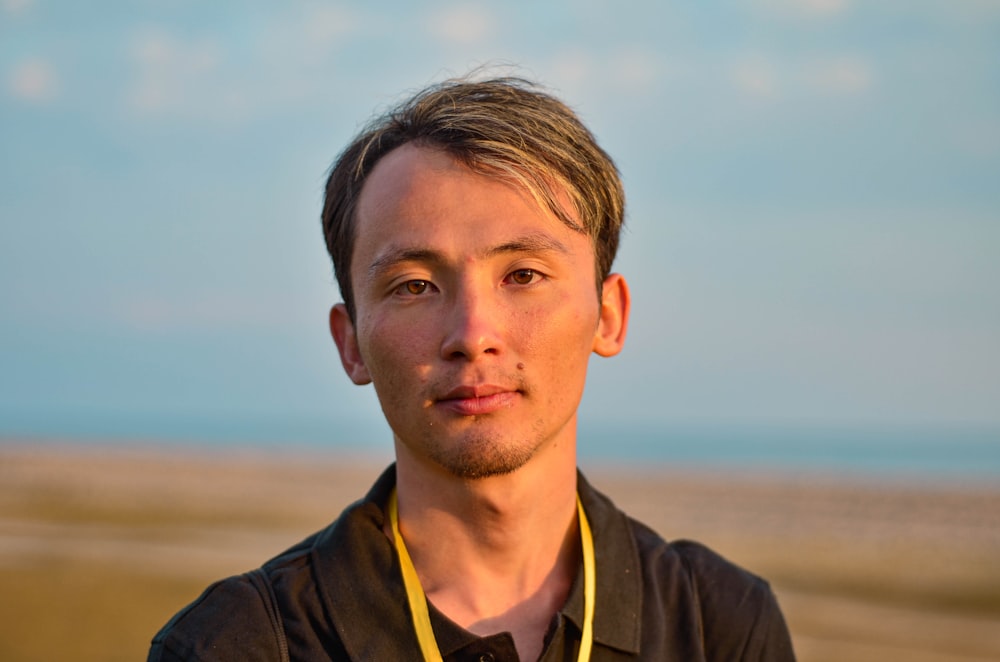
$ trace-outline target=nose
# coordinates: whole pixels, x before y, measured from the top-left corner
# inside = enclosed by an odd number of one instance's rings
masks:
[[[442,358],[449,360],[461,359],[474,361],[483,356],[499,354],[502,350],[503,312],[501,303],[490,288],[465,288],[455,294],[442,321],[445,331],[441,347]]]

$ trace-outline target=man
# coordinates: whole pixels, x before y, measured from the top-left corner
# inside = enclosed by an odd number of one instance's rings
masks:
[[[614,356],[624,344],[630,295],[624,277],[611,271],[623,217],[624,196],[614,164],[567,106],[522,80],[480,81],[455,80],[427,89],[367,127],[337,160],[328,181],[322,222],[344,301],[331,309],[330,327],[346,373],[357,384],[372,383],[394,437],[396,460],[363,500],[349,507],[334,524],[248,574],[218,582],[167,624],[154,640],[149,660],[792,660],[786,624],[766,583],[693,542],[668,543],[620,512],[576,471],[576,422],[589,356]]]

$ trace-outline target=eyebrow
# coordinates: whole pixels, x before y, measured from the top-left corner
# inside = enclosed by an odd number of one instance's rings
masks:
[[[540,233],[531,233],[490,248],[484,253],[487,258],[507,253],[535,253],[552,251],[567,254],[571,251],[565,245],[549,235]]]
[[[440,252],[429,249],[408,248],[404,249],[391,249],[375,259],[368,268],[369,276],[373,278],[399,264],[410,262],[416,262],[438,264],[445,262],[444,256]]]
[[[482,253],[482,257],[494,257],[505,254],[516,253],[532,253],[555,252],[566,254],[570,253],[569,249],[561,242],[551,236],[541,233],[534,233],[524,235],[494,246],[489,247]],[[431,264],[444,264],[447,260],[444,254],[433,249],[417,248],[401,248],[389,250],[375,259],[368,268],[369,277],[373,277],[400,264],[411,262],[417,262]]]

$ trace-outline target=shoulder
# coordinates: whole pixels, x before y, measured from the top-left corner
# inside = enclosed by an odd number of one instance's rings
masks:
[[[333,523],[263,564],[259,569],[214,583],[193,602],[174,616],[154,637],[148,658],[149,662],[163,662],[175,660],[201,660],[208,661],[288,659],[286,649],[289,642],[301,649],[326,651],[335,659],[341,659],[329,651],[341,650],[340,636],[331,623],[332,607],[345,599],[343,592],[350,593],[358,558],[368,560],[374,555],[364,541],[384,539],[375,523],[382,511],[372,499],[389,492],[385,485],[395,478],[390,466],[365,498],[349,506]]]
[[[707,660],[794,660],[788,630],[774,594],[767,581],[730,561],[703,544],[687,540],[667,542],[654,532],[640,523],[633,521],[633,528],[646,581],[655,585],[646,589],[671,604],[672,608],[687,613],[700,631]]]
[[[269,660],[280,659],[280,645],[266,601],[259,588],[248,573],[219,581],[211,585],[193,602],[176,614],[154,637],[148,658],[149,662],[173,660],[211,660],[221,662],[227,660]]]

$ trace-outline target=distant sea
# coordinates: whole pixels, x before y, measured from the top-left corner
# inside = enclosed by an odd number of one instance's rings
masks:
[[[968,426],[868,425],[789,425],[689,423],[652,424],[592,422],[580,422],[579,449],[581,464],[673,466],[725,470],[844,473],[907,479],[931,479],[950,482],[966,480],[1000,482],[1000,429]],[[356,455],[391,456],[391,434],[383,422],[337,420],[305,416],[170,416],[162,414],[131,414],[97,415],[90,413],[44,414],[16,413],[0,412],[0,442],[175,445],[181,447],[293,449],[342,451]]]

